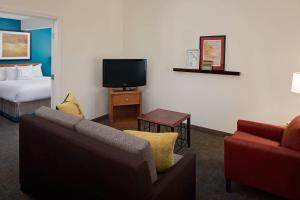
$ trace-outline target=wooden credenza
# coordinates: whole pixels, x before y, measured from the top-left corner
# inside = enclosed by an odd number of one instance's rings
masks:
[[[111,127],[122,129],[136,129],[137,127],[137,117],[141,115],[142,111],[142,93],[138,89],[131,91],[121,91],[110,89],[109,90],[109,123]]]

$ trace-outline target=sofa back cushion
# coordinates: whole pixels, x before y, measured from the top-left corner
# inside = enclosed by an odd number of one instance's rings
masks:
[[[151,177],[152,182],[155,182],[157,179],[157,174],[154,159],[151,150],[149,142],[145,140],[128,134],[122,131],[91,121],[83,120],[75,125],[75,130],[80,133],[87,135],[100,141],[118,148],[128,152],[133,153],[139,156],[142,160],[146,161],[148,166]]]
[[[300,116],[297,116],[290,122],[285,131],[283,135],[282,144],[282,146],[295,150],[300,151]]]
[[[35,111],[35,115],[62,126],[70,129],[74,129],[76,124],[80,121],[82,120],[82,119],[76,116],[66,113],[59,111],[43,106],[44,107],[41,107]]]

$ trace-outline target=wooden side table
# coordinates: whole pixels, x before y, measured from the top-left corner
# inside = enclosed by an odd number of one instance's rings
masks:
[[[190,137],[190,122],[191,116],[190,114],[177,112],[161,109],[156,109],[156,110],[140,116],[136,119],[138,119],[138,130],[141,130],[141,124],[142,120],[144,122],[152,123],[157,126],[156,127],[157,132],[160,132],[161,126],[162,125],[163,126],[170,127],[172,132],[174,132],[175,128],[182,125],[181,124],[186,120],[187,120],[186,128],[187,142],[187,146],[189,147],[191,146]],[[150,124],[149,126],[149,132],[150,130]]]
[[[121,91],[110,89],[109,92],[109,123],[111,127],[122,129],[136,128],[137,126],[137,117],[141,115],[142,111],[142,95],[141,91],[137,90],[138,89],[131,91]]]

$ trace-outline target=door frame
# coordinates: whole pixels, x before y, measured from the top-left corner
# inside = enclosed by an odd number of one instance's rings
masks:
[[[51,87],[51,107],[53,108],[60,102],[61,98],[61,70],[62,72],[61,65],[61,17],[56,15],[52,15],[52,14],[33,11],[26,10],[22,10],[0,6],[0,12],[5,13],[17,15],[27,16],[32,17],[49,19],[54,21],[53,27],[52,30],[52,46],[51,67],[51,72],[54,78],[54,80],[52,80]]]

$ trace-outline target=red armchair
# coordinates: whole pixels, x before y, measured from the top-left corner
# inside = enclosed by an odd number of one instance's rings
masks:
[[[295,150],[288,148],[282,146],[282,138],[286,128],[277,126],[254,122],[239,120],[237,124],[237,131],[231,136],[224,137],[224,166],[226,182],[226,191],[230,193],[231,180],[239,182],[286,198],[298,200],[300,199],[300,151]],[[297,128],[299,140],[300,129]]]

